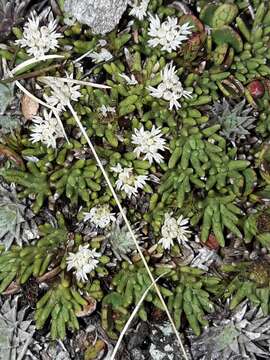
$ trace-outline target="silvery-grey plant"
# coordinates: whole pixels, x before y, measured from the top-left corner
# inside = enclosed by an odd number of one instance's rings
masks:
[[[198,337],[191,337],[191,349],[194,360],[246,360],[269,359],[270,339],[270,316],[264,316],[260,308],[250,308],[246,300],[238,306],[232,314],[220,320],[216,317],[212,326],[204,330],[203,334]]]
[[[246,101],[244,100],[236,104],[230,104],[224,97],[222,102],[215,102],[211,110],[211,115],[212,121],[221,124],[221,134],[229,140],[234,141],[238,138],[242,138],[249,134],[251,129],[255,127],[254,122],[256,119],[252,114],[252,106],[246,106]]]
[[[35,331],[35,327],[36,326],[32,325],[33,320],[26,320],[25,317],[27,308],[23,308],[18,311],[18,301],[19,297],[17,296],[11,301],[7,299],[1,307],[0,314],[0,360],[22,360],[26,354],[28,347],[32,340]]]
[[[18,245],[22,246],[23,241],[26,242],[36,237],[37,233],[37,229],[36,224],[31,220],[29,225],[26,218],[26,214],[30,217],[34,216],[26,206],[19,202],[16,195],[15,189],[11,187],[7,189],[0,185],[0,244],[4,245],[7,251],[15,240]]]

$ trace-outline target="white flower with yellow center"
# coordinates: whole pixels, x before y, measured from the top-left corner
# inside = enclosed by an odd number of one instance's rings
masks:
[[[132,168],[122,168],[122,167],[118,162],[117,166],[111,168],[112,171],[118,174],[118,178],[116,182],[116,186],[117,190],[121,190],[125,192],[127,194],[129,198],[133,195],[137,195],[138,194],[138,190],[143,188],[146,184],[148,177],[144,175],[140,175],[134,174],[134,169]]]
[[[90,211],[85,213],[84,221],[89,221],[95,225],[95,226],[100,228],[104,228],[110,224],[111,222],[116,221],[116,217],[114,216],[115,214],[110,212],[110,207],[107,203],[103,205],[93,207]]]
[[[80,245],[78,251],[75,253],[69,253],[69,255],[66,260],[67,264],[67,270],[70,271],[71,269],[75,269],[75,274],[78,281],[80,281],[84,282],[88,280],[87,275],[88,274],[92,272],[97,266],[99,262],[100,261],[96,259],[102,255],[94,250],[96,249],[92,250],[88,249],[89,245],[83,245],[85,246]]]
[[[155,161],[159,163],[163,162],[163,156],[158,151],[163,151],[167,148],[165,147],[166,141],[162,138],[162,134],[160,128],[152,127],[151,131],[144,129],[143,125],[139,130],[137,129],[134,130],[134,134],[132,136],[132,143],[138,146],[134,150],[134,151],[139,159],[141,154],[144,154],[143,160],[148,160],[151,165]]]
[[[180,215],[178,219],[172,217],[172,213],[165,213],[165,218],[164,223],[161,229],[161,233],[162,237],[159,241],[162,245],[165,250],[170,250],[171,247],[174,243],[174,241],[176,238],[180,246],[181,245],[188,241],[188,236],[192,232],[188,230],[188,226],[187,225],[189,221],[188,219],[184,219],[182,215]]]
[[[150,95],[156,98],[163,99],[169,102],[169,109],[172,110],[174,106],[178,110],[181,106],[178,100],[182,98],[192,98],[191,91],[184,90],[181,82],[176,72],[175,67],[172,62],[169,64],[167,64],[161,72],[161,79],[162,81],[157,88],[150,86],[146,87],[150,91]]]
[[[148,40],[148,45],[154,48],[161,45],[161,49],[170,53],[178,49],[184,41],[188,39],[188,36],[192,33],[191,30],[193,26],[190,26],[189,23],[184,23],[182,26],[178,25],[178,18],[174,17],[168,17],[162,24],[157,14],[154,18],[154,16],[150,14],[150,25],[148,31],[148,35],[152,38]]]
[[[30,139],[32,143],[41,142],[48,147],[56,148],[56,139],[64,137],[63,132],[56,118],[52,116],[52,112],[48,113],[46,109],[43,112],[43,117],[37,115],[32,118],[33,125],[31,128],[31,132]]]
[[[62,38],[61,34],[56,32],[57,23],[56,20],[50,20],[46,26],[40,26],[40,17],[36,15],[36,13],[32,12],[28,21],[24,27],[23,35],[21,39],[16,40],[16,44],[24,48],[25,46],[27,54],[34,56],[35,58],[39,58],[43,56],[51,50],[56,50],[58,47],[58,38]]]

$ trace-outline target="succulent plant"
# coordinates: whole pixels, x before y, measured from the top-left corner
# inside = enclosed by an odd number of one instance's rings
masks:
[[[61,280],[63,281],[47,291],[37,303],[35,315],[36,325],[37,329],[42,329],[47,319],[51,317],[50,325],[51,329],[51,336],[54,340],[58,338],[64,339],[66,335],[66,329],[69,328],[75,330],[79,330],[79,323],[77,319],[76,312],[80,312],[83,306],[87,305],[87,302],[75,288],[71,288],[67,280]]]
[[[219,293],[222,287],[220,278],[207,274],[205,270],[187,266],[181,266],[176,269],[173,269],[163,276],[168,280],[169,278],[174,286],[171,289],[174,295],[168,298],[168,306],[173,316],[177,328],[181,328],[182,320],[184,314],[193,332],[198,336],[201,332],[201,327],[208,326],[208,321],[206,315],[208,313],[212,313],[216,307],[210,294],[214,295]],[[166,266],[155,269],[157,276],[165,272]]]
[[[2,253],[0,257],[0,277],[1,281],[0,290],[1,294],[15,278],[19,284],[25,284],[31,275],[35,277],[42,276],[47,271],[51,263],[60,264],[62,260],[65,252],[63,248],[67,241],[67,231],[62,216],[58,213],[58,227],[55,227],[47,223],[39,227],[39,230],[41,237],[35,245],[27,245],[22,248],[18,246],[13,246],[7,251]],[[62,246],[62,252],[60,250]]]
[[[191,337],[191,349],[194,360],[238,360],[247,359],[252,360],[269,358],[270,334],[269,324],[270,320],[270,316],[264,316],[261,310],[257,308],[250,308],[249,304],[245,301],[236,308],[232,314],[228,313],[226,317],[221,320],[215,320],[214,325],[204,330],[203,334],[199,338]]]
[[[200,216],[196,215],[191,220],[191,224],[195,224],[199,222],[200,218],[203,217],[202,221],[201,232],[200,237],[201,241],[206,242],[211,232],[213,232],[220,246],[225,247],[225,234],[224,230],[226,228],[236,236],[242,239],[242,235],[238,227],[239,221],[239,217],[241,214],[241,209],[237,207],[234,203],[235,195],[231,194],[231,195],[217,197],[213,192],[198,206],[202,206],[203,210]]]
[[[261,210],[249,215],[246,219],[244,223],[244,232],[245,234],[244,239],[246,243],[248,243],[252,241],[253,237],[255,237],[264,247],[269,248],[270,248],[270,208],[261,209]]]
[[[1,307],[0,316],[0,358],[4,360],[5,359],[14,360],[23,359],[27,352],[27,349],[31,341],[35,331],[35,327],[32,324],[34,320],[29,320],[25,319],[25,316],[27,308],[23,308],[18,311],[18,301],[19,297],[17,296],[11,300],[7,299]]]
[[[47,181],[47,174],[42,172],[37,168],[36,164],[32,162],[28,162],[27,166],[30,171],[30,173],[15,169],[0,169],[0,175],[8,182],[18,184],[26,188],[25,189],[24,192],[19,194],[19,196],[25,196],[31,194],[35,194],[36,198],[33,207],[33,212],[38,212],[45,200],[46,196],[51,194],[48,182]]]
[[[229,305],[229,308],[232,310],[245,299],[249,299],[253,306],[260,306],[264,314],[265,315],[269,314],[270,296],[270,291],[269,280],[270,270],[269,259],[265,258],[261,256],[259,259],[252,261],[242,261],[232,264],[222,265],[220,269],[231,276],[232,279],[226,287],[224,294],[224,298],[231,298]]]
[[[251,129],[255,127],[254,122],[257,119],[251,114],[252,110],[251,106],[245,107],[246,101],[244,100],[236,104],[231,104],[223,97],[222,103],[216,101],[211,109],[212,115],[212,121],[220,123],[221,127],[220,133],[224,136],[229,140],[234,142],[238,138],[242,138],[249,134]]]
[[[9,190],[5,189],[1,184],[0,186],[0,243],[4,245],[7,251],[11,246],[14,241],[20,246],[22,246],[23,242],[27,242],[29,240],[34,238],[35,234],[34,223],[32,223],[30,227],[26,218],[26,213],[28,216],[32,214],[27,208],[27,207],[18,201],[14,187]]]

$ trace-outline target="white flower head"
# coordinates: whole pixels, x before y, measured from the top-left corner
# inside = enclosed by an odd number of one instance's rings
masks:
[[[78,281],[80,281],[84,282],[88,280],[87,278],[87,274],[88,274],[96,268],[99,262],[100,261],[96,259],[102,255],[94,250],[96,249],[92,250],[88,249],[89,245],[83,245],[85,246],[80,245],[78,251],[75,253],[69,253],[69,255],[67,258],[67,269],[68,271],[72,269],[73,267],[75,270],[75,274]]]
[[[189,221],[188,219],[184,219],[182,215],[180,215],[178,219],[172,217],[172,213],[165,213],[165,218],[164,223],[161,229],[162,238],[159,241],[162,245],[165,250],[170,249],[170,248],[174,243],[173,239],[177,239],[177,240],[180,245],[183,244],[188,241],[188,236],[192,232],[188,230],[188,226],[187,225]]]
[[[95,226],[103,229],[104,228],[110,224],[111,222],[116,221],[116,217],[114,216],[115,214],[110,212],[110,207],[107,203],[103,205],[93,207],[90,211],[85,213],[84,221],[88,221],[92,222]]]
[[[113,57],[113,56],[107,49],[103,48],[101,48],[100,52],[90,52],[88,56],[89,57],[94,61],[92,62],[99,63],[104,61],[108,61],[112,59]]]
[[[108,115],[108,113],[115,114],[116,112],[116,111],[115,107],[108,106],[104,105],[103,105],[97,110],[103,115],[101,116],[107,117]]]
[[[143,19],[147,14],[147,10],[150,0],[132,0],[134,1],[130,1],[130,5],[132,8],[132,9],[129,13],[129,15],[133,16],[140,20],[144,20]]]
[[[129,76],[123,73],[122,73],[118,75],[120,75],[120,77],[121,77],[125,80],[128,85],[134,85],[138,84],[138,82],[135,77],[133,73],[129,78]]]
[[[134,133],[132,136],[132,143],[137,145],[134,151],[139,159],[141,154],[144,154],[143,160],[148,160],[151,165],[155,161],[159,163],[163,162],[163,156],[158,151],[163,151],[167,148],[165,147],[166,141],[162,138],[162,134],[160,128],[152,127],[151,131],[144,129],[143,125],[139,130],[135,128]]]
[[[45,94],[43,95],[45,100],[52,106],[55,107],[60,111],[65,110],[66,106],[72,101],[78,101],[78,99],[81,95],[80,91],[80,85],[75,85],[70,82],[63,82],[62,80],[58,80],[56,76],[51,78],[45,78],[42,80],[45,84],[49,86],[51,91],[51,95],[49,96]],[[66,74],[67,78],[73,79],[73,74]]]
[[[150,91],[150,95],[157,98],[162,99],[169,101],[169,107],[171,111],[174,107],[178,110],[181,106],[178,100],[182,98],[182,97],[187,98],[192,98],[191,92],[183,89],[181,81],[176,73],[175,66],[173,66],[173,61],[169,64],[165,64],[167,65],[162,69],[161,73],[161,77],[162,81],[157,88],[152,86],[146,87]]]
[[[35,14],[37,13],[32,12],[28,21],[24,27],[23,35],[21,39],[16,40],[16,42],[19,46],[27,48],[26,51],[28,54],[38,58],[43,56],[51,50],[56,50],[58,47],[58,38],[62,37],[62,34],[56,32],[57,23],[56,20],[50,20],[46,26],[40,26],[40,17]]]
[[[178,49],[184,41],[188,39],[188,37],[191,33],[191,28],[194,26],[190,26],[189,23],[184,23],[182,26],[178,25],[178,19],[175,17],[168,17],[162,24],[158,16],[159,15],[152,16],[154,15],[149,14],[150,18],[150,26],[148,30],[148,35],[152,38],[148,40],[148,46],[153,47],[161,46],[161,50],[166,51],[170,53]]]
[[[31,132],[30,139],[33,143],[40,141],[48,147],[56,148],[56,139],[64,137],[63,131],[55,117],[53,117],[52,112],[48,113],[46,109],[43,112],[43,117],[37,115],[32,118],[33,124],[31,128]]]
[[[122,168],[122,167],[118,162],[117,166],[111,168],[112,171],[118,174],[118,178],[116,182],[116,186],[117,190],[121,190],[125,192],[128,196],[129,198],[133,195],[137,196],[138,192],[138,189],[143,189],[148,179],[148,177],[144,175],[140,175],[134,174],[134,172],[133,168]]]

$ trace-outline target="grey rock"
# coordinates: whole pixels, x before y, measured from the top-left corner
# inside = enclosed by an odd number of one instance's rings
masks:
[[[64,4],[64,10],[71,16],[81,23],[89,26],[94,34],[105,34],[113,30],[119,22],[121,17],[126,9],[129,0],[66,0]]]

